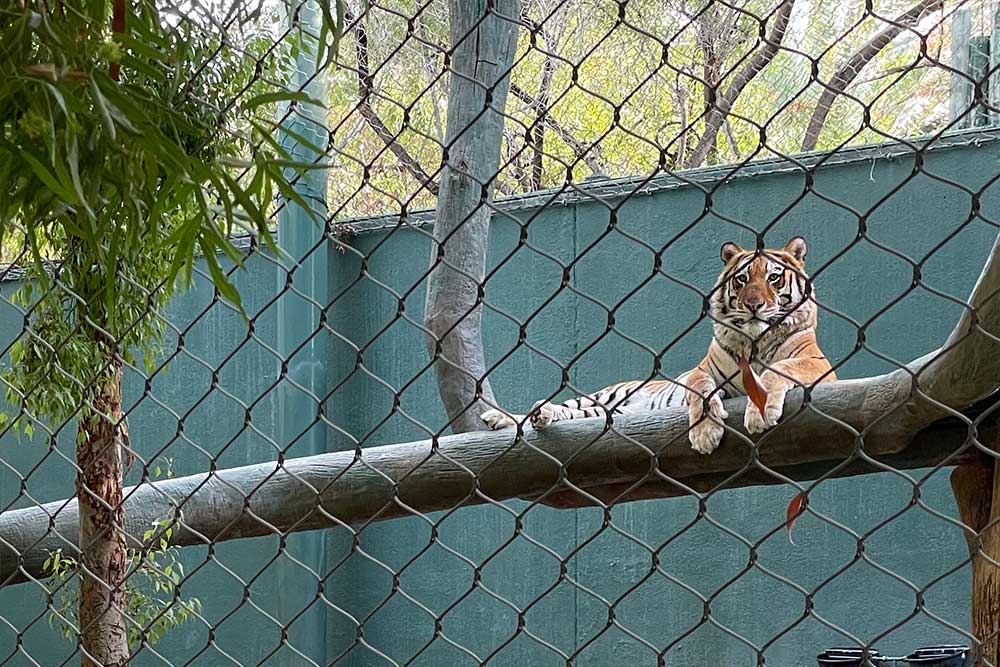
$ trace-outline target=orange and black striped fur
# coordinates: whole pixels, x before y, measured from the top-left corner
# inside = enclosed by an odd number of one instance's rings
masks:
[[[836,380],[833,369],[818,345],[816,337],[817,308],[811,284],[803,269],[807,248],[805,240],[796,236],[781,249],[745,250],[730,242],[720,248],[724,267],[710,296],[710,313],[714,322],[714,333],[706,356],[695,368],[672,380],[623,382],[561,404],[539,401],[530,412],[530,423],[536,430],[546,428],[553,422],[613,414],[624,414],[687,405],[689,414],[689,438],[694,450],[708,455],[717,447],[724,433],[722,422],[728,415],[721,399],[746,395],[739,367],[740,358],[749,358],[766,391],[767,400],[763,414],[748,400],[744,423],[747,432],[760,433],[775,425],[781,416],[785,395],[791,388]],[[526,417],[491,409],[480,416],[491,429],[513,427]]]

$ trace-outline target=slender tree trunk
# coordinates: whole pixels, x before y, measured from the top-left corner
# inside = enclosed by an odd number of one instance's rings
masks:
[[[607,170],[604,157],[598,144],[589,145],[585,142],[577,139],[548,112],[544,113],[540,111],[545,109],[534,96],[512,82],[510,88],[510,93],[519,99],[530,108],[536,112],[538,118],[565,143],[572,149],[576,158],[584,162],[594,175],[605,174]]]
[[[971,631],[978,642],[975,665],[1000,665],[1000,575],[1000,568],[989,560],[1000,562],[1000,491],[1000,479],[995,466],[991,468],[972,464],[957,467],[951,474],[951,483],[963,523],[979,536],[966,531],[966,536],[972,563]]]
[[[906,27],[915,25],[927,15],[943,7],[943,0],[921,0],[873,37],[838,68],[828,84],[824,84],[824,90],[811,117],[801,145],[801,151],[805,152],[814,150],[835,101],[853,82],[869,62],[873,59],[899,35]]]
[[[685,168],[697,167],[707,160],[707,164],[715,164],[717,160],[717,134],[732,107],[747,85],[774,60],[782,43],[789,24],[795,0],[784,0],[772,15],[773,21],[760,49],[737,72],[724,92],[720,90],[722,77],[721,71],[722,65],[721,56],[717,55],[715,45],[709,36],[703,37],[701,47],[705,57],[703,76],[705,81],[705,130],[691,154],[684,163]]]
[[[485,429],[478,415],[496,403],[486,373],[482,339],[482,285],[486,272],[487,239],[491,214],[490,202],[496,185],[506,104],[520,13],[518,0],[450,0],[451,68],[444,156],[445,165],[440,180],[425,311],[429,351],[434,361],[439,390],[453,431],[460,432]]]
[[[555,70],[554,58],[550,53],[557,46],[549,38],[544,28],[539,27],[539,31],[546,53],[539,84],[537,98],[540,107],[536,110],[536,118],[531,138],[532,150],[531,186],[533,190],[541,190],[544,171],[544,158],[545,118],[549,112],[551,83]]]
[[[123,612],[124,578],[127,568],[127,554],[124,530],[123,477],[122,455],[121,364],[115,360],[108,373],[101,378],[93,399],[93,412],[81,418],[78,428],[77,457],[78,470],[76,486],[80,518],[81,575],[79,616],[83,667],[120,667],[128,664],[130,655]]]

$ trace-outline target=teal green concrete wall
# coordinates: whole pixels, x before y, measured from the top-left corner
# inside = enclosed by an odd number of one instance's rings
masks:
[[[913,484],[904,476],[885,474],[823,483],[811,505],[844,528],[809,517],[799,521],[794,548],[779,529],[792,487],[724,491],[708,500],[708,517],[698,520],[696,501],[681,498],[615,507],[608,527],[600,510],[568,512],[532,507],[517,533],[514,514],[529,507],[522,502],[434,515],[439,539],[433,542],[427,517],[369,526],[358,541],[365,554],[347,561],[354,586],[343,604],[356,615],[370,614],[364,638],[398,664],[477,664],[448,642],[457,642],[491,664],[561,665],[576,650],[578,665],[656,665],[656,651],[669,647],[668,665],[756,665],[756,652],[734,633],[763,648],[768,665],[804,665],[824,647],[851,643],[828,622],[891,653],[962,638],[928,613],[913,614],[921,588],[927,610],[945,622],[966,627],[969,570],[951,571],[965,560],[963,536],[952,524],[913,504]],[[491,377],[498,400],[516,410],[559,391],[560,367],[569,365],[572,384],[585,391],[650,372],[653,355],[666,349],[664,368],[678,373],[700,360],[711,334],[701,318],[702,292],[710,288],[720,268],[717,248],[728,239],[752,246],[752,230],[765,230],[769,245],[801,233],[811,242],[808,262],[823,306],[819,339],[844,378],[875,374],[894,367],[882,357],[908,361],[939,344],[959,314],[959,307],[921,287],[911,291],[912,266],[859,237],[859,214],[869,239],[921,262],[923,284],[962,300],[974,283],[997,228],[970,216],[971,195],[925,174],[913,176],[914,158],[881,159],[876,151],[819,170],[811,193],[801,172],[757,174],[712,187],[712,214],[706,214],[702,188],[658,182],[656,192],[630,199],[510,210],[494,217],[485,329],[489,364],[504,359]],[[348,285],[331,308],[333,327],[364,350],[364,370],[355,370],[352,347],[334,340],[331,382],[346,380],[334,398],[338,423],[366,445],[425,437],[417,418],[432,432],[444,425],[420,331],[396,313],[402,295],[405,317],[420,322],[428,242],[424,228],[359,234],[345,255],[332,263],[331,285]],[[926,172],[978,190],[996,172],[1000,151],[994,142],[927,153]],[[944,470],[921,479],[921,505],[954,517],[955,509]],[[982,194],[983,214],[999,220],[996,186]],[[357,648],[352,665],[390,664],[373,652]],[[417,602],[392,594],[391,571],[404,567],[399,587]],[[517,325],[506,316],[529,322],[527,346],[517,346]],[[713,623],[700,625],[704,606],[691,590],[711,599]],[[573,262],[572,289],[559,290],[561,268]],[[662,248],[663,274],[651,279],[654,254]],[[606,335],[607,309],[617,305],[615,332]],[[663,574],[647,577],[656,549]],[[857,323],[866,324],[865,346],[857,349]],[[749,568],[750,544],[759,542],[757,566]],[[857,538],[866,534],[864,559],[856,559]],[[802,620],[809,592],[817,615]],[[607,627],[608,607],[614,603],[617,626]],[[529,634],[516,635],[519,608]],[[444,615],[436,640],[431,613]],[[559,558],[568,563],[567,579],[559,580]],[[401,391],[400,410],[393,412],[393,393]],[[480,563],[482,588],[472,587]],[[613,206],[618,224],[608,230]],[[524,226],[528,243],[517,245]]]
[[[136,660],[137,665],[327,665],[376,666],[389,665],[565,665],[568,654],[580,665],[656,665],[656,652],[669,648],[666,663],[683,667],[756,664],[756,652],[735,634],[762,648],[768,665],[804,665],[824,647],[851,643],[834,625],[892,654],[925,643],[962,640],[946,623],[965,628],[970,578],[960,532],[943,517],[956,514],[945,472],[908,474],[921,482],[918,504],[908,477],[889,474],[824,482],[810,504],[838,525],[804,516],[796,527],[796,547],[779,530],[791,486],[724,491],[709,499],[705,518],[688,498],[616,506],[607,526],[600,510],[559,511],[514,502],[359,526],[355,537],[342,530],[293,535],[282,555],[276,537],[187,549],[183,558],[193,575],[183,590],[202,599],[206,624],[191,624]],[[648,373],[653,355],[662,352],[667,371],[684,371],[702,356],[709,336],[698,291],[709,289],[719,269],[718,248],[725,239],[752,245],[752,230],[766,230],[769,244],[799,233],[811,241],[808,260],[822,304],[820,342],[845,378],[879,373],[935,347],[957,318],[959,306],[921,287],[911,292],[911,266],[858,236],[860,214],[869,239],[919,261],[924,285],[962,300],[968,294],[997,229],[970,214],[969,192],[914,171],[913,157],[880,158],[876,150],[821,168],[809,193],[802,173],[758,167],[755,174],[718,185],[711,173],[701,178],[714,191],[709,215],[702,188],[659,180],[633,199],[562,203],[541,209],[525,201],[494,216],[485,326],[488,362],[500,364],[491,377],[498,399],[513,409],[558,392],[562,367],[571,364],[570,381],[582,391]],[[183,332],[184,346],[146,399],[136,377],[129,378],[126,402],[139,403],[129,421],[133,444],[148,458],[165,448],[179,474],[273,459],[287,444],[279,413],[280,361],[268,349],[277,346],[280,311],[274,299],[284,286],[284,271],[268,258],[254,257],[237,277],[250,313],[256,314],[254,339],[236,312],[214,301],[206,280],[171,304],[168,315],[176,327],[164,356]],[[445,424],[419,327],[429,246],[427,228],[362,231],[329,258],[329,331],[322,334],[329,387],[327,448],[350,449],[423,438]],[[0,508],[64,498],[72,487],[72,449],[5,438],[0,444]],[[75,650],[49,630],[36,584],[0,590],[0,664],[57,666]],[[1000,169],[1000,143],[987,137],[976,146],[943,148],[926,153],[924,170],[977,191]],[[21,317],[7,304],[0,306],[0,344],[20,332]],[[1000,220],[997,187],[989,186],[980,197],[984,217]],[[518,325],[509,319],[530,320],[527,346],[517,346]],[[645,245],[662,251],[663,274],[651,278],[654,254]],[[561,265],[572,263],[571,289],[560,290]],[[712,623],[702,624],[703,604],[694,592],[711,599]],[[311,440],[301,440],[285,456],[307,456]],[[614,332],[606,335],[607,310],[617,303]],[[651,549],[657,551],[661,569],[650,577]],[[856,323],[866,323],[865,345],[859,349]],[[856,558],[859,534],[867,535],[863,559]],[[928,612],[914,615],[919,588]],[[808,592],[817,615],[803,619]],[[750,545],[760,541],[755,566],[749,566]],[[282,646],[281,624],[290,623],[287,645]],[[616,625],[608,626],[608,607],[614,604]],[[210,370],[221,365],[216,391]],[[254,428],[243,426],[248,405]],[[528,246],[517,244],[526,225]]]
[[[218,469],[275,459],[277,450],[286,446],[278,427],[278,399],[287,384],[279,380],[280,362],[267,348],[275,349],[277,328],[275,295],[284,284],[284,272],[268,259],[252,258],[235,276],[248,312],[255,315],[256,338],[247,341],[246,324],[231,308],[214,302],[209,281],[198,277],[193,290],[177,298],[165,313],[173,326],[167,336],[163,358],[176,353],[167,370],[153,378],[151,396],[143,399],[143,384],[133,372],[125,376],[125,402],[133,445],[144,458],[171,457],[178,476],[209,469],[213,458]],[[289,643],[322,665],[326,623],[324,608],[314,604],[317,580],[304,568],[321,569],[315,555],[326,538],[321,532],[290,536],[285,555],[278,556],[278,538],[264,538],[219,544],[210,552],[207,547],[186,548],[183,560],[190,577],[181,590],[202,600],[205,620],[216,628],[213,645],[208,646],[208,624],[193,621],[157,646],[158,656],[147,650],[138,655],[136,665],[237,665],[253,665],[275,650],[267,665],[294,666],[312,664],[281,644],[282,624],[289,624]],[[17,507],[64,498],[73,492],[72,438],[61,436],[58,453],[51,453],[44,441],[36,436],[35,441],[19,442],[9,436],[0,440],[0,508]],[[0,590],[0,661],[12,666],[80,664],[75,646],[49,629],[41,587],[29,583]],[[0,343],[6,344],[21,329],[21,319],[6,301],[0,301]],[[288,457],[312,454],[298,443],[289,448]],[[244,427],[244,416],[249,405],[253,429]],[[212,390],[212,369],[218,369],[218,389]],[[138,464],[129,476],[130,483],[139,480]],[[7,298],[16,285],[6,283],[2,293]],[[177,354],[178,335],[183,335],[183,349]],[[252,604],[243,603],[245,589]],[[20,649],[17,634],[24,634]],[[20,478],[26,478],[23,494]]]

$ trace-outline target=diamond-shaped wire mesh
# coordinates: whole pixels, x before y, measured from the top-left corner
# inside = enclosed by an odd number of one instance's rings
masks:
[[[226,0],[155,3],[167,24],[216,46],[198,70],[207,90],[222,91],[222,111],[258,99],[251,121],[309,166],[269,203],[278,254],[253,235],[236,239],[246,262],[225,265],[241,296],[244,313],[224,297],[208,267],[196,261],[192,287],[152,314],[164,337],[149,363],[123,359],[120,435],[128,465],[123,503],[129,556],[122,607],[134,665],[806,665],[831,646],[861,650],[855,664],[960,664],[874,660],[934,645],[970,646],[967,664],[997,664],[996,540],[990,532],[997,383],[988,377],[997,354],[991,284],[1000,174],[1000,29],[994,4],[983,1],[659,0],[347,0],[339,4]],[[76,416],[57,424],[27,412],[27,391],[6,381],[7,412],[32,428],[4,431],[0,466],[0,666],[87,663],[80,643],[77,491]],[[16,223],[4,222],[1,323],[5,367],[17,367],[19,345],[61,349],[24,287],[34,251]],[[914,360],[947,342],[961,363],[946,376]],[[54,250],[46,261],[60,300],[80,298],[61,276],[66,255]],[[53,383],[84,387],[101,373],[80,377],[55,365]],[[212,66],[224,56],[242,62],[236,73]],[[36,4],[22,1],[0,11],[16,17]],[[795,545],[785,538],[786,518],[795,515]],[[219,128],[236,136],[251,136],[249,125]]]

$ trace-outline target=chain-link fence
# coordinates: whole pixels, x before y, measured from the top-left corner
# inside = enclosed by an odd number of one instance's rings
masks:
[[[1000,269],[996,248],[1000,174],[998,8],[988,2],[529,0],[344,3],[20,2],[0,9],[4,21],[3,211],[2,334],[6,399],[0,483],[0,665],[606,665],[999,664],[1000,544],[995,468]]]

